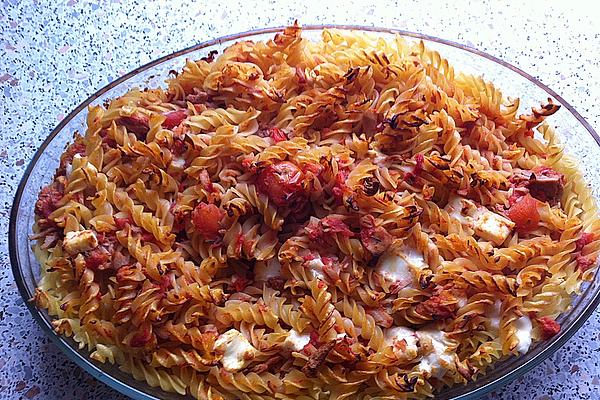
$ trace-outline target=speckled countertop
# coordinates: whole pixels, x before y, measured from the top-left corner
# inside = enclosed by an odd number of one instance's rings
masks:
[[[11,203],[20,178],[33,153],[54,126],[79,103],[100,88],[124,73],[160,56],[217,36],[262,27],[288,24],[296,19],[305,24],[317,23],[360,24],[393,27],[420,32],[456,41],[488,52],[522,68],[561,94],[595,127],[600,127],[600,62],[600,6],[591,1],[528,1],[526,6],[502,4],[498,1],[462,2],[436,2],[318,1],[242,2],[218,1],[190,2],[64,1],[28,1],[4,0],[0,9],[0,236],[0,398],[49,399],[120,399],[124,397],[89,376],[55,348],[34,322],[17,292],[10,269],[6,234]],[[571,340],[552,357],[520,379],[490,395],[488,399],[600,399],[600,311],[597,311]]]

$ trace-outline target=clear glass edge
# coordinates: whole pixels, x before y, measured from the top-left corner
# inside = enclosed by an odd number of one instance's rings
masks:
[[[54,343],[74,362],[95,378],[124,394],[136,399],[159,399],[148,393],[143,392],[105,373],[88,358],[84,357],[60,336],[55,333],[48,321],[42,316],[41,311],[30,300],[34,294],[29,292],[18,264],[16,249],[16,223],[18,216],[18,209],[25,185],[34,166],[48,145],[71,119],[104,93],[116,87],[128,79],[154,66],[174,58],[211,46],[253,35],[266,34],[279,32],[285,26],[279,26],[241,32],[205,41],[154,60],[131,71],[105,86],[92,95],[73,110],[57,125],[35,153],[27,167],[19,183],[11,209],[9,227],[9,252],[11,267],[19,292],[32,316]],[[371,26],[325,24],[323,25],[303,25],[302,30],[342,29],[347,30],[358,30],[379,33],[395,34],[440,43],[478,55],[509,69],[525,78],[559,101],[578,121],[588,132],[600,147],[600,137],[587,121],[566,101],[557,93],[529,74],[517,67],[485,52],[448,40],[429,35],[397,29]],[[452,398],[452,400],[462,400],[478,398],[506,384],[523,375],[541,363],[566,343],[590,316],[600,302],[600,290],[597,290],[591,301],[586,304],[583,312],[579,314],[569,328],[553,338],[550,343],[534,357],[524,362],[509,373],[471,391]]]

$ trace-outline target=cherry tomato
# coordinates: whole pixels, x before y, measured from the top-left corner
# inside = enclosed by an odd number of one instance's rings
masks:
[[[221,229],[220,222],[224,215],[223,211],[213,204],[199,203],[192,212],[192,222],[197,232],[207,239],[213,240],[219,238],[219,230]]]
[[[539,213],[537,207],[537,202],[531,195],[527,194],[516,201],[510,208],[507,213],[508,217],[516,224],[517,228],[520,232],[527,232],[534,229],[538,226],[540,219]]]
[[[304,175],[297,165],[288,161],[282,161],[267,167],[261,171],[257,179],[257,186],[260,191],[266,194],[273,203],[278,206],[282,206],[291,205],[292,202],[303,198],[305,194],[302,185]]]

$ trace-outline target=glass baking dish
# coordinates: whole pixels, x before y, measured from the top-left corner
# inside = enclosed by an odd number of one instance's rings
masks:
[[[266,40],[284,28],[277,27],[239,33],[208,41],[155,60],[121,77],[100,90],[82,103],[57,126],[37,151],[27,168],[16,193],[10,218],[9,237],[10,257],[14,276],[20,292],[34,318],[57,346],[72,360],[96,378],[126,395],[136,399],[183,399],[181,395],[166,392],[136,380],[130,375],[119,370],[117,366],[93,361],[85,349],[80,349],[72,339],[59,336],[52,329],[50,316],[29,300],[33,297],[40,267],[31,249],[30,235],[34,221],[34,205],[40,188],[50,182],[59,162],[60,156],[75,131],[84,131],[87,107],[121,95],[133,88],[156,87],[163,86],[170,70],[179,69],[183,66],[186,58],[199,59],[214,50],[220,51],[240,40]],[[521,97],[521,113],[549,97],[563,108],[548,121],[558,130],[568,153],[576,156],[595,197],[600,195],[600,137],[576,110],[556,93],[531,76],[514,66],[478,50],[449,41],[421,34],[392,29],[360,26],[313,25],[303,27],[303,36],[309,39],[317,39],[325,28],[361,31],[387,38],[399,34],[410,40],[423,40],[430,49],[439,51],[459,71],[484,76],[502,89],[503,93]],[[466,385],[449,388],[439,395],[439,399],[469,399],[478,397],[501,386],[522,375],[543,361],[563,345],[589,317],[600,301],[600,279],[596,276],[593,281],[582,285],[581,294],[573,299],[572,309],[558,318],[563,330],[549,341],[539,342],[524,356],[507,358],[495,364],[486,375]]]

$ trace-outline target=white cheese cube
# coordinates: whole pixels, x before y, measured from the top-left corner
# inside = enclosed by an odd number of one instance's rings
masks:
[[[235,329],[232,329],[220,335],[215,342],[215,352],[222,355],[221,363],[226,371],[235,372],[244,368],[255,356],[257,351],[249,342],[242,333]]]
[[[73,255],[81,253],[92,249],[98,247],[98,240],[95,234],[92,230],[83,230],[81,231],[72,231],[67,233],[63,241],[63,248],[68,254]]]
[[[186,158],[178,157],[173,157],[171,161],[171,165],[176,168],[181,169],[185,167],[186,160],[184,159]]]
[[[511,220],[488,210],[479,210],[474,217],[473,226],[476,234],[483,239],[490,241],[497,245],[501,245],[507,238],[510,234],[515,225]]]
[[[496,245],[500,245],[507,239],[515,225],[510,219],[489,210],[482,206],[477,206],[473,201],[457,196],[452,196],[445,208],[452,218],[460,222],[464,227],[473,229],[478,236],[485,240],[492,242]]]
[[[284,342],[284,347],[292,351],[298,352],[302,350],[310,341],[310,334],[301,334],[295,330],[291,329],[288,336]]]

